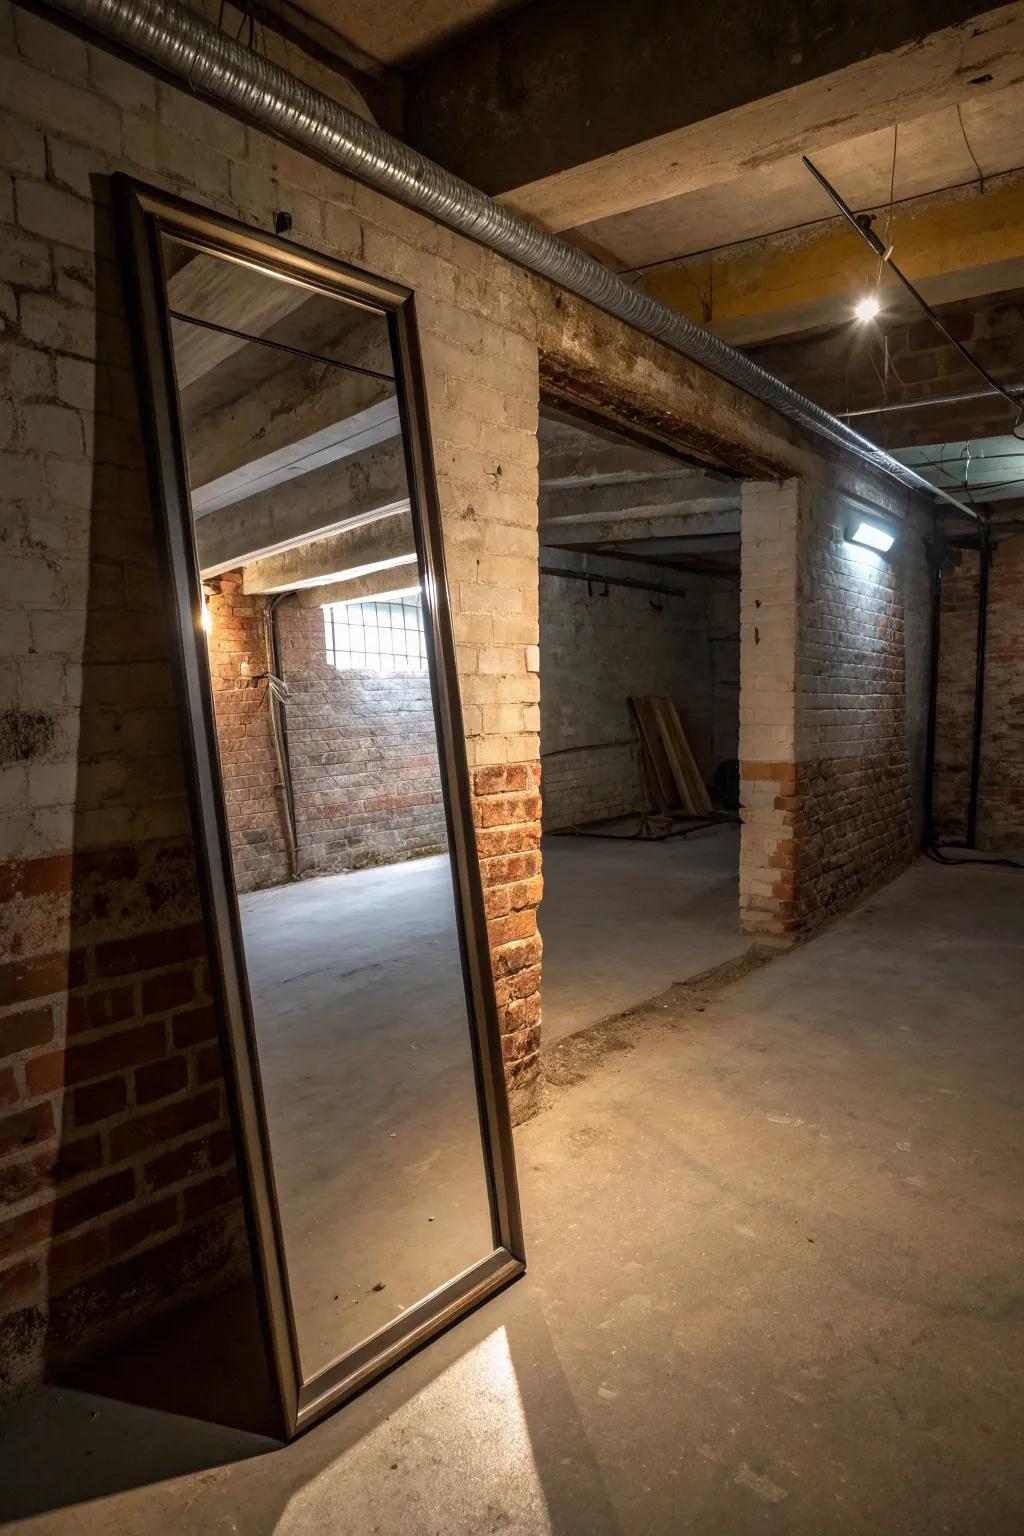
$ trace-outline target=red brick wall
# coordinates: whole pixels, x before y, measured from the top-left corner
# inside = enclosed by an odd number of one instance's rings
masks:
[[[797,636],[797,769],[794,810],[795,914],[799,927],[812,927],[900,872],[916,857],[915,826],[922,787],[912,765],[912,709],[923,719],[925,692],[908,699],[907,609],[913,604],[926,614],[929,588],[924,546],[912,523],[904,525],[892,554],[886,559],[848,544],[843,534],[852,506],[814,483],[807,485],[800,552],[800,599]],[[923,649],[911,658],[918,679],[923,683],[928,659]]]
[[[990,850],[1018,850],[1024,847],[1024,537],[1016,536],[996,542],[989,579],[986,669],[977,834],[978,847]],[[965,837],[969,790],[974,698],[978,580],[978,554],[963,550],[943,578],[937,709],[934,808],[936,829],[940,837],[957,842]]]
[[[157,841],[126,848],[9,863],[1,869],[4,954],[0,978],[0,1396],[33,1375],[40,1354],[50,1371],[89,1347],[117,1317],[121,1331],[136,1318],[174,1305],[183,1290],[218,1289],[248,1268],[201,925],[196,908],[192,846]]]
[[[473,776],[474,816],[503,1054],[514,1121],[533,1109],[540,1044],[541,1003],[540,992],[542,943],[537,926],[537,908],[543,892],[540,845],[541,826],[540,763],[476,768]]]
[[[280,666],[291,696],[285,704],[301,873],[336,871],[397,861],[443,850],[447,844],[429,679],[425,674],[378,675],[370,672],[339,671],[327,661],[323,609],[302,607],[288,599],[278,609]]]
[[[208,638],[220,760],[236,884],[242,892],[279,884],[291,878],[291,861],[286,830],[284,799],[274,742],[267,681],[256,681],[268,669],[263,622],[265,598],[243,594],[241,572],[230,572],[208,583],[208,605],[212,622]]]
[[[741,912],[746,932],[784,938],[809,931],[908,866],[918,847],[922,812],[929,653],[930,578],[921,517],[906,510],[897,545],[886,560],[846,544],[844,530],[853,509],[842,486],[811,480],[744,486],[741,619]]]

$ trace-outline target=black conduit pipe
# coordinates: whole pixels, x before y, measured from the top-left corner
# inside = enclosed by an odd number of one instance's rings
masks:
[[[939,653],[941,630],[942,579],[946,556],[945,543],[933,547],[933,562],[931,616],[931,641],[925,765],[925,792],[922,847],[926,851],[935,844],[936,837],[934,822],[934,784],[937,726],[937,706],[939,671]]]
[[[991,548],[987,532],[983,527],[979,537],[979,567],[975,686],[966,845],[973,850],[976,846],[977,822],[983,725],[989,580]]]
[[[280,774],[285,816],[285,829],[288,841],[292,878],[298,878],[297,820],[294,797],[291,762],[285,713],[273,682],[283,681],[280,665],[280,651],[277,621],[277,608],[288,592],[277,595],[263,611],[263,619],[268,666],[267,691],[275,750]]]

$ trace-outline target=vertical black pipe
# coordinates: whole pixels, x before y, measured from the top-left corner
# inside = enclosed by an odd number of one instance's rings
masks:
[[[989,572],[991,553],[987,531],[983,529],[979,537],[979,575],[977,616],[976,669],[969,796],[967,821],[966,846],[973,849],[976,845],[977,819],[983,722]]]
[[[297,822],[286,716],[273,686],[268,679],[268,702],[270,707],[272,728],[284,796],[285,821],[293,880],[298,877]],[[263,613],[269,672],[277,679],[283,680],[280,668],[280,650],[277,623],[277,609],[284,597],[291,594],[284,593],[274,597]]]
[[[937,541],[932,547],[933,568],[932,581],[931,640],[924,790],[924,813],[922,846],[926,850],[934,845],[936,838],[934,823],[934,781],[937,726],[937,705],[941,624],[942,579],[946,555],[946,543]]]

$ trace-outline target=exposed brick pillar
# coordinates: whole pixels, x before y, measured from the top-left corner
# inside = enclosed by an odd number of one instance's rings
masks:
[[[793,479],[782,482],[746,482],[742,488],[741,565],[740,763],[742,822],[740,865],[740,906],[743,931],[758,937],[782,939],[792,932],[796,923],[794,817],[796,789],[796,675],[797,657],[800,481]]]
[[[478,767],[473,778],[475,824],[506,1075],[513,1121],[523,1120],[534,1109],[539,1083],[541,940],[537,927],[537,909],[542,893],[540,838],[541,830],[540,763]]]
[[[825,476],[744,486],[742,519],[740,748],[742,817],[740,896],[743,928],[752,935],[783,940],[809,931],[905,868],[914,857],[920,805],[928,623],[928,571],[921,528],[908,506],[868,485],[851,486]],[[846,524],[877,504],[880,513],[904,521],[898,542],[887,558],[847,543]]]

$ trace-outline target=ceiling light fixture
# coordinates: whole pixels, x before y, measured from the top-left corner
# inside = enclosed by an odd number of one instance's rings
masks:
[[[858,515],[846,526],[845,539],[849,543],[865,547],[880,554],[886,554],[895,543],[897,531],[894,526],[878,518]]]
[[[861,299],[854,307],[854,314],[859,321],[866,322],[873,320],[880,313],[881,307],[879,301],[875,295],[870,295]]]

